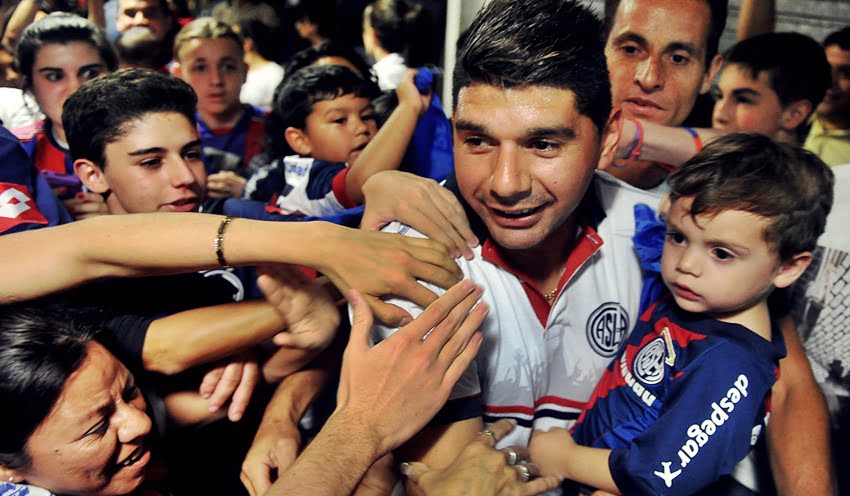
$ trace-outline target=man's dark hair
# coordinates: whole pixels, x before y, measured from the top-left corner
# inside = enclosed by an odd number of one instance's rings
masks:
[[[149,113],[174,112],[181,114],[194,125],[197,99],[191,87],[180,79],[151,70],[134,68],[121,70],[94,79],[81,86],[64,104],[62,119],[71,155],[74,160],[82,158],[90,160],[102,168],[106,166],[104,151],[107,144],[114,142],[126,134],[128,125]]]
[[[681,169],[668,178],[671,202],[686,197],[694,197],[690,213],[694,218],[700,215],[715,215],[725,210],[740,210],[768,218],[772,222],[764,234],[765,240],[773,246],[782,261],[788,261],[796,254],[813,250],[819,236],[823,233],[833,200],[833,173],[820,158],[797,145],[778,143],[763,135],[751,133],[733,133],[721,137],[711,142],[698,154],[686,162]]]
[[[29,438],[48,415],[59,398],[65,384],[87,357],[87,347],[96,334],[96,329],[87,324],[82,323],[72,314],[55,305],[43,306],[35,304],[0,305],[0,406],[0,466],[15,469],[27,467],[31,461],[26,449]]]
[[[813,39],[800,33],[766,33],[739,42],[730,49],[725,58],[725,63],[738,65],[751,69],[751,78],[756,79],[763,71],[769,75],[771,86],[778,96],[783,106],[802,99],[808,100],[814,108],[821,102],[827,89],[832,85],[831,70],[822,47]]]
[[[823,43],[823,47],[827,47],[832,45],[836,45],[843,50],[850,50],[850,26],[845,26],[845,27],[837,31],[830,33],[825,39]]]
[[[569,90],[575,94],[577,108],[580,113],[590,118],[600,132],[604,129],[611,110],[611,92],[604,52],[601,23],[587,8],[572,0],[494,0],[486,5],[476,17],[465,36],[464,43],[459,47],[452,88],[455,107],[460,89],[476,84],[482,84],[505,88],[518,88],[541,86]]]
[[[725,28],[728,9],[728,0],[705,0],[709,7],[711,14],[710,24],[706,44],[706,56],[704,62],[707,69],[713,58],[718,52],[720,39]],[[607,39],[613,27],[616,13],[621,0],[605,0],[604,18],[605,32],[605,38]]]
[[[284,138],[285,130],[289,127],[305,130],[307,117],[312,113],[314,104],[321,101],[332,100],[341,96],[351,94],[371,100],[379,95],[380,91],[375,83],[360,77],[347,67],[336,65],[307,66],[287,77],[277,89],[271,113],[266,121],[267,139],[264,152],[267,160],[275,160],[294,153]]]

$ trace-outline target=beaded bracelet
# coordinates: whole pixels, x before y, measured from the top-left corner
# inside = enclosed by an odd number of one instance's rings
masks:
[[[692,137],[694,141],[695,149],[695,154],[699,153],[703,149],[703,145],[700,137],[696,130],[690,127],[683,126],[682,129],[689,133]]]
[[[232,268],[226,261],[223,251],[223,241],[225,232],[233,219],[231,216],[226,216],[222,221],[218,228],[217,233],[214,239],[214,246],[215,254],[219,263],[222,268]]]

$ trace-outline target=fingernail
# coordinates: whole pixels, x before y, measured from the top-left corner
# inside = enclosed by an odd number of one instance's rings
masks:
[[[402,327],[412,322],[411,318],[406,316],[405,315],[398,323],[399,327]]]
[[[81,200],[84,199],[85,199],[85,194],[81,192],[76,194],[76,198]]]
[[[400,472],[404,475],[409,475],[411,467],[409,463],[407,462],[402,462],[399,467]]]
[[[210,405],[209,407],[209,411],[212,412],[214,412],[218,410],[219,408],[219,406],[217,405]]]

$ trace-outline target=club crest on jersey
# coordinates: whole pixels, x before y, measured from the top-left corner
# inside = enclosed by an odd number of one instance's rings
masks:
[[[647,344],[638,352],[634,359],[633,366],[634,374],[638,380],[648,385],[654,385],[660,383],[664,377],[665,369],[666,346],[663,338],[658,337]]]
[[[611,357],[617,352],[629,327],[629,317],[626,311],[619,303],[613,302],[601,304],[590,316],[586,325],[586,332],[588,341],[594,351],[604,357]]]

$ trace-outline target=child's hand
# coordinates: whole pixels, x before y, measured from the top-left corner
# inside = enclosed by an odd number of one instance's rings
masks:
[[[78,192],[75,196],[68,199],[63,202],[69,212],[75,220],[80,220],[101,215],[105,215],[109,213],[107,206],[102,196],[98,194],[87,192]]]
[[[243,192],[245,184],[248,183],[246,179],[231,171],[224,171],[209,175],[207,181],[207,196],[211,198],[227,198],[231,197],[240,198]]]
[[[541,475],[547,476],[552,475],[565,477],[564,460],[569,458],[572,454],[573,448],[577,446],[568,430],[560,428],[553,428],[546,432],[540,431],[533,431],[529,445],[530,459],[539,467]]]
[[[405,75],[400,82],[396,89],[397,96],[399,101],[399,107],[405,105],[409,106],[417,112],[417,115],[421,115],[429,108],[432,94],[431,92],[425,95],[421,94],[414,84],[414,78],[416,74],[416,70],[409,68]]]

